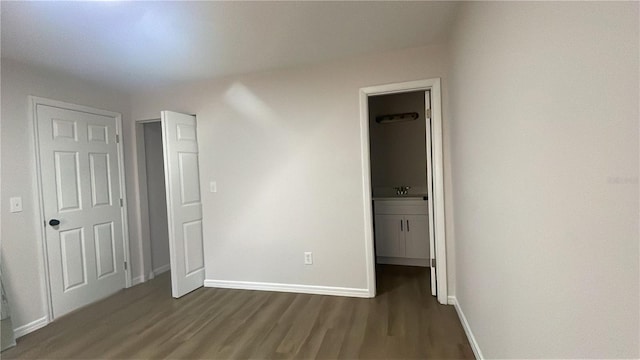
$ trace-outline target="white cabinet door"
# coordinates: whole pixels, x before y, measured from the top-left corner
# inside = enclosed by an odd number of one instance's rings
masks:
[[[80,307],[105,297],[123,288],[125,283],[122,210],[120,203],[120,180],[116,139],[116,118],[108,116],[38,104],[36,110],[39,155],[46,233],[47,262],[49,271],[53,316],[56,318]]]
[[[198,288],[203,286],[205,274],[204,265],[201,197],[199,175],[198,146],[196,132],[196,116],[182,114],[169,111],[162,111],[161,115],[165,169],[165,179],[167,195],[167,208],[170,250],[170,262],[173,297],[178,298]]]
[[[425,259],[429,258],[428,224],[427,215],[404,215],[405,224],[404,231],[405,237],[405,247],[406,245],[405,257],[410,258]]]
[[[390,257],[403,257],[405,253],[404,222],[402,215],[375,215],[375,231],[376,253],[377,256]]]

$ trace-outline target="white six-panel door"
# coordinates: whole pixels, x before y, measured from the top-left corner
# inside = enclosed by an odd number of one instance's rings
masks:
[[[177,298],[203,286],[205,276],[204,265],[201,198],[199,175],[198,148],[196,132],[196,117],[169,111],[162,111],[161,116],[165,170],[165,179],[167,195],[167,207],[172,287],[172,296]]]
[[[43,207],[45,219],[45,237],[52,307],[54,318],[114,293],[125,286],[123,230],[118,159],[118,148],[116,142],[116,119],[113,117],[37,104],[35,110],[36,114]],[[60,225],[53,225],[58,220]]]

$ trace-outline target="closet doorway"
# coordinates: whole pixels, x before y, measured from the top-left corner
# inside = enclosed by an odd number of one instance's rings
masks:
[[[142,255],[141,259],[142,275],[134,280],[134,284],[151,279],[170,269],[172,296],[178,298],[202,286],[204,282],[204,254],[202,230],[202,213],[196,116],[169,111],[162,111],[160,119],[145,120],[136,122],[136,135],[141,228],[140,233]]]
[[[142,123],[143,133],[145,159],[144,168],[146,173],[147,193],[147,202],[148,215],[147,224],[149,231],[149,261],[150,267],[148,276],[151,279],[165,272],[170,270],[169,237],[167,223],[166,191],[164,169],[162,131],[161,122],[159,120]]]

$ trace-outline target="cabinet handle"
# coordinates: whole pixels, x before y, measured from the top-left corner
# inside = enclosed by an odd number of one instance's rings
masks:
[[[403,222],[401,218],[400,223],[401,227],[401,231],[403,231]]]
[[[409,224],[409,220],[407,218],[406,222],[407,226],[407,232],[411,231],[410,230]]]

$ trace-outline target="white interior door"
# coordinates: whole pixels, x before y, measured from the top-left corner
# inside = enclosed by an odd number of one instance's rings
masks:
[[[109,295],[125,287],[125,274],[122,213],[119,174],[116,118],[108,116],[38,104],[36,108],[37,131],[45,229],[46,254],[49,273],[52,308],[54,318]]]
[[[430,91],[425,91],[425,102],[427,118],[426,144],[427,164],[427,187],[428,199],[427,203],[428,209],[428,223],[429,245],[429,263],[431,275],[431,292],[433,296],[437,296],[437,286],[435,260],[436,250],[435,252],[434,215],[433,167],[432,154],[432,125],[432,120],[430,115],[431,111],[431,100]]]
[[[173,297],[178,298],[198,288],[203,286],[205,274],[204,265],[201,200],[199,177],[198,148],[196,132],[196,117],[169,111],[162,111],[161,115],[163,142],[163,151],[165,167],[165,178],[167,197],[167,210],[170,252],[170,262]]]

